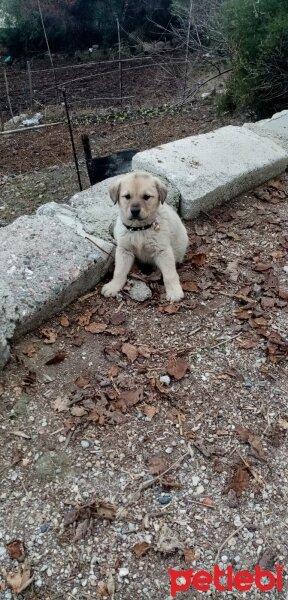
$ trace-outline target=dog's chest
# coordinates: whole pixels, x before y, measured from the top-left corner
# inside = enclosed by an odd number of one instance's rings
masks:
[[[130,236],[130,247],[134,255],[139,259],[146,261],[152,260],[156,252],[156,248],[157,244],[154,238],[156,236],[149,234],[145,234],[145,232],[133,232]]]

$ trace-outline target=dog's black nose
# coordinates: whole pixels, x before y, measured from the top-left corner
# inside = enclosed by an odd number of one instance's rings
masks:
[[[139,217],[140,213],[140,210],[142,209],[135,207],[131,207],[131,215],[133,219],[137,219]]]

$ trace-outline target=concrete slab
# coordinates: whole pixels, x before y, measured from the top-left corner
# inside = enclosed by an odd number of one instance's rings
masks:
[[[259,135],[272,139],[278,144],[284,148],[288,154],[288,110],[285,110],[275,114],[269,119],[261,120],[257,122],[253,123],[246,123],[243,127],[247,128],[253,131]]]
[[[267,143],[266,139],[247,129],[240,127],[228,126],[209,133],[182,139],[135,155],[132,163],[133,169],[143,169],[163,176],[179,190],[181,196],[180,205],[180,215],[185,219],[194,218],[202,210],[206,211],[219,204],[223,203],[279,174],[284,171],[288,163],[288,157],[286,152],[274,142]]]
[[[7,342],[38,326],[45,320],[61,310],[79,296],[94,287],[104,276],[113,261],[114,246],[106,241],[93,238],[104,251],[100,251],[90,240],[85,239],[71,228],[50,217],[40,215],[33,217],[21,217],[10,225],[0,230],[0,365],[4,366],[9,354]]]

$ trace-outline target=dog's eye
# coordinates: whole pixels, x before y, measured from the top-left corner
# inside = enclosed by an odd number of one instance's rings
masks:
[[[143,199],[147,201],[148,200],[149,200],[151,196],[147,194],[146,193],[143,197]]]
[[[124,195],[124,199],[125,198],[128,200],[132,199],[131,198],[131,196],[128,192],[128,194]]]

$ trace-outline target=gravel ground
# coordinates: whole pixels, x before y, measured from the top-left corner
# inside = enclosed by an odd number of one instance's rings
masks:
[[[12,594],[6,583],[8,571],[18,571],[18,591],[26,580],[30,585],[17,598],[49,600],[65,599],[170,600],[168,568],[209,570],[216,564],[234,569],[273,568],[276,563],[287,564],[287,506],[288,484],[287,461],[287,325],[288,175],[189,224],[190,248],[179,273],[187,294],[180,305],[167,305],[158,272],[146,277],[136,269],[119,299],[102,299],[98,288],[78,301],[64,313],[14,345],[12,360],[4,372],[0,386],[1,469],[0,510],[0,561],[7,574],[0,575],[0,599],[11,600]],[[131,285],[144,280],[152,292],[152,298],[139,305],[129,297]],[[248,592],[206,592],[212,598],[261,598],[255,588]],[[283,592],[266,593],[266,598],[287,599],[287,575]],[[178,597],[196,600],[203,594],[191,589]],[[14,538],[20,542],[7,547]]]

